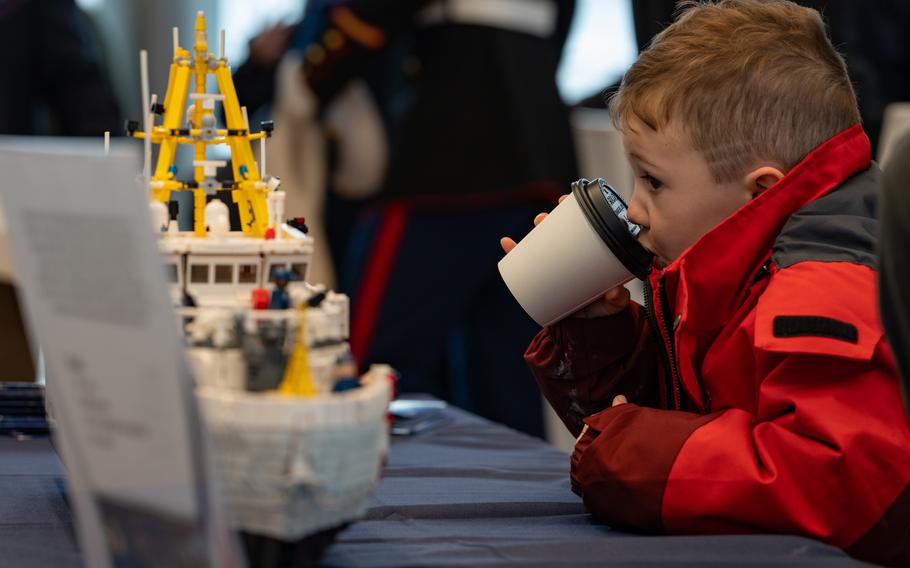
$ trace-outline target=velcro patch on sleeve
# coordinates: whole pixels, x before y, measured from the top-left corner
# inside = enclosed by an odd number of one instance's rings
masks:
[[[773,336],[780,338],[807,337],[822,337],[841,340],[854,344],[858,343],[859,335],[858,330],[855,325],[832,318],[821,316],[795,315],[789,316],[778,315],[773,319]]]
[[[767,287],[761,295],[755,308],[754,331],[754,344],[757,349],[771,353],[831,356],[861,361],[869,361],[874,357],[883,336],[876,300],[877,280],[875,272],[867,267],[844,262],[824,262],[806,261],[772,272]]]

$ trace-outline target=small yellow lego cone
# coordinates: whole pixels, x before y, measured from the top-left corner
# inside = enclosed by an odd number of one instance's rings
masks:
[[[308,397],[316,395],[317,391],[310,371],[308,351],[305,334],[306,304],[301,310],[298,322],[297,334],[294,347],[283,379],[278,389],[279,393],[286,396]]]
[[[203,11],[198,11],[197,14],[195,28],[195,44],[194,48],[197,53],[202,53],[204,55],[207,50],[207,35],[206,24]]]

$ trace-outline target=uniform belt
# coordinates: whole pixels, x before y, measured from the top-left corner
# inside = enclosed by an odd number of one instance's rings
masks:
[[[417,22],[423,26],[427,26],[448,23],[479,25],[523,33],[545,38],[552,35],[556,27],[557,7],[552,0],[437,0],[430,3],[417,14]]]

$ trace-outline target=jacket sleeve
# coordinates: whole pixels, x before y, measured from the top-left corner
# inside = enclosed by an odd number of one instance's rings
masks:
[[[910,501],[905,494],[910,473],[910,439],[890,353],[884,341],[878,341],[874,353],[862,359],[813,353],[757,351],[757,367],[762,373],[758,403],[753,411],[731,408],[706,415],[643,408],[630,404],[609,408],[584,420],[589,427],[578,443],[574,457],[573,483],[591,512],[610,524],[673,533],[717,534],[732,533],[778,533],[807,535],[841,547],[864,546],[866,558],[891,563],[907,552],[910,541]],[[888,510],[891,516],[884,534],[876,527]],[[879,530],[874,548],[860,541]]]
[[[630,308],[612,316],[588,319],[568,318],[541,330],[528,347],[524,357],[541,388],[543,394],[572,434],[577,437],[583,428],[583,419],[609,406],[616,395],[625,395],[628,400],[647,406],[658,405],[659,399],[657,375],[659,370],[656,348],[650,335],[644,311],[638,304],[631,303]]]

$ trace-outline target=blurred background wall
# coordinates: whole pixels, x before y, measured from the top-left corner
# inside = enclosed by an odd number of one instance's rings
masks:
[[[181,28],[181,44],[185,47],[189,46],[197,10],[204,10],[214,31],[210,30],[210,40],[217,41],[218,17],[220,5],[240,4],[236,1],[196,0],[190,2],[175,0],[79,0],[75,3],[85,11],[93,25],[113,87],[124,116],[136,119],[140,118],[140,102],[139,49],[147,49],[149,53],[150,90],[162,96],[166,86],[168,69],[171,57],[171,28],[176,25]],[[268,2],[256,2],[257,7]]]
[[[171,49],[171,29],[175,24],[181,28],[181,44],[187,46],[197,10],[204,10],[210,29],[210,41],[214,41],[220,28],[226,29],[226,53],[234,68],[248,55],[248,40],[270,25],[282,22],[289,23],[296,21],[302,16],[306,0],[174,0],[77,0],[77,4],[87,13],[98,35],[107,68],[124,116],[138,119],[140,111],[138,50],[143,48],[149,51],[150,89],[161,94],[165,88]],[[559,87],[567,103],[574,104],[601,91],[606,86],[618,80],[638,54],[632,16],[632,2],[628,0],[579,0],[558,77]]]

